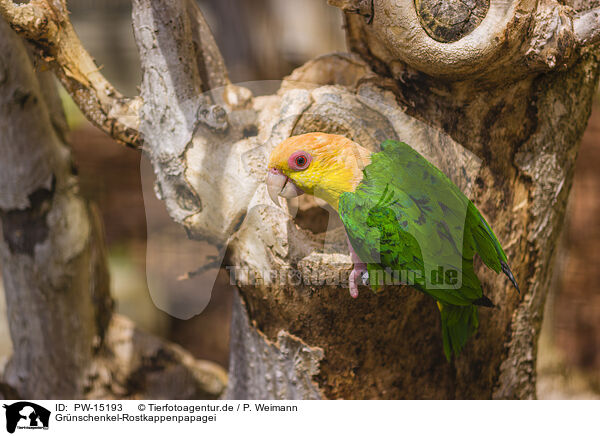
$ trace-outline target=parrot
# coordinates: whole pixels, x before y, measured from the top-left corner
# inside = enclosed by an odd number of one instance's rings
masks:
[[[322,199],[338,213],[344,227],[353,267],[348,280],[351,297],[357,298],[359,281],[376,292],[382,287],[382,281],[397,279],[432,297],[436,301],[441,317],[443,350],[447,361],[459,354],[469,339],[479,329],[478,306],[494,307],[493,302],[484,294],[473,265],[475,253],[479,256],[485,265],[497,273],[503,272],[519,293],[518,284],[508,264],[506,255],[492,229],[475,206],[446,175],[406,143],[390,140],[381,143],[380,151],[372,152],[344,136],[320,132],[313,132],[289,137],[277,145],[270,154],[267,167],[266,186],[271,200],[280,207],[279,197],[292,198],[306,193]]]

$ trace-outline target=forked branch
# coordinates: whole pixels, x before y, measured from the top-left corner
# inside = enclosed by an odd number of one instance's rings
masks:
[[[141,145],[141,139],[138,131],[139,117],[138,119],[139,98],[126,98],[114,88],[103,75],[98,67],[79,39],[69,19],[65,0],[33,0],[26,4],[16,4],[11,0],[0,0],[0,12],[14,30],[30,42],[42,59],[52,65],[57,76],[87,118],[117,141],[138,149]]]

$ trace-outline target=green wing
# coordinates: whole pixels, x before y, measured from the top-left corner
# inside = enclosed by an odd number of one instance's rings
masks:
[[[381,145],[382,151],[371,156],[371,162],[364,170],[364,179],[354,192],[344,193],[340,198],[338,210],[353,247],[359,256],[368,266],[372,286],[376,291],[381,277],[398,279],[412,285],[442,302],[455,305],[469,305],[481,299],[483,294],[480,283],[473,269],[473,256],[477,252],[486,265],[495,271],[505,270],[506,256],[489,226],[475,207],[457,187],[440,171],[407,144],[393,141],[386,141]]]

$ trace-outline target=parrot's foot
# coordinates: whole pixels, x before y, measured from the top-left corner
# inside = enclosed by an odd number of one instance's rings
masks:
[[[369,276],[366,264],[362,262],[352,246],[348,238],[347,240],[348,246],[353,264],[353,269],[350,274],[349,279],[349,288],[350,294],[352,298],[358,298],[358,289],[357,280],[359,277],[363,285],[368,285]]]
[[[366,264],[362,263],[355,263],[353,269],[350,274],[349,279],[349,288],[350,294],[352,298],[358,298],[358,288],[357,279],[360,279],[362,285],[367,285],[369,277],[367,269]]]

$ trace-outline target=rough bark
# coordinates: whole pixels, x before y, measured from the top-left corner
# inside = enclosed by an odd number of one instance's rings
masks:
[[[597,11],[575,4],[527,0],[490,0],[484,17],[451,34],[433,26],[424,9],[417,14],[413,0],[331,0],[345,11],[349,46],[357,55],[332,55],[311,61],[288,77],[275,95],[254,97],[250,91],[230,84],[218,50],[193,0],[162,1],[136,0],[133,5],[134,28],[143,69],[139,132],[157,175],[156,190],[174,220],[184,225],[190,237],[213,241],[232,266],[242,298],[235,305],[232,334],[230,398],[533,398],[535,394],[535,363],[537,339],[555,246],[562,223],[579,140],[585,126],[598,76],[598,59],[594,47],[584,45],[597,40]],[[481,310],[480,330],[461,355],[449,365],[442,354],[439,317],[433,301],[409,287],[388,287],[376,296],[365,289],[353,301],[344,287],[350,263],[342,228],[326,208],[307,198],[282,210],[271,206],[264,186],[265,164],[269,151],[287,136],[317,130],[344,134],[374,151],[384,138],[405,140],[452,178],[483,212],[504,245],[523,293],[519,297],[504,278],[478,267],[485,291],[499,308]],[[460,10],[450,7],[435,11],[436,19],[452,24]],[[271,280],[272,271],[291,275],[283,280]],[[429,1],[418,3],[430,11],[440,2]]]
[[[501,304],[500,310],[489,319],[483,318],[478,336],[486,338],[488,351],[474,350],[486,364],[465,380],[470,390],[492,383],[483,390],[470,391],[478,397],[511,398],[530,398],[535,396],[535,362],[540,324],[555,249],[562,226],[567,199],[572,180],[573,167],[580,139],[587,122],[598,77],[598,59],[595,50],[581,48],[575,60],[571,59],[569,68],[542,74],[531,74],[519,80],[505,79],[502,88],[486,80],[498,80],[492,73],[483,80],[440,81],[406,67],[396,71],[386,70],[387,74],[406,79],[394,81],[395,93],[410,114],[444,130],[461,144],[484,160],[481,174],[476,181],[475,202],[490,219],[507,248],[516,275],[527,288],[520,303],[504,292],[492,291],[493,300]],[[394,61],[379,59],[355,38],[356,33],[365,31],[363,24],[354,17],[347,16],[350,44],[377,68]],[[566,52],[558,52],[558,57],[571,56]],[[506,341],[505,351],[496,345]],[[465,368],[463,377],[473,370]],[[539,27],[539,22],[532,26],[535,32]],[[534,44],[529,50],[540,48]],[[468,380],[475,375],[478,380]]]
[[[0,245],[11,335],[15,350],[5,374],[6,381],[22,395],[30,398],[77,397],[83,390],[86,368],[96,348],[100,345],[112,309],[100,230],[91,210],[78,194],[68,151],[50,117],[50,105],[36,77],[33,66],[22,44],[5,22],[0,22],[3,75],[0,111],[2,157],[0,206],[3,238]],[[50,86],[52,78],[45,74],[44,85]],[[53,318],[62,319],[60,323],[52,323]]]
[[[130,321],[113,314],[102,229],[97,212],[80,194],[69,149],[65,141],[66,125],[52,76],[48,72],[36,74],[33,63],[23,43],[4,21],[0,20],[0,149],[0,216],[1,228],[0,251],[10,330],[14,352],[3,375],[2,396],[6,398],[106,398],[123,397],[176,398],[216,398],[223,392],[226,382],[225,372],[216,365],[196,360],[181,348],[139,331]]]
[[[231,362],[229,382],[226,397],[230,399],[248,399],[255,400],[279,398],[292,398],[321,399],[318,385],[312,378],[319,373],[319,363],[323,356],[323,349],[310,347],[297,338],[282,330],[278,333],[276,342],[272,342],[250,323],[245,306],[239,295],[234,297],[232,335],[230,340],[231,348],[235,355]],[[261,379],[261,383],[256,382]]]

